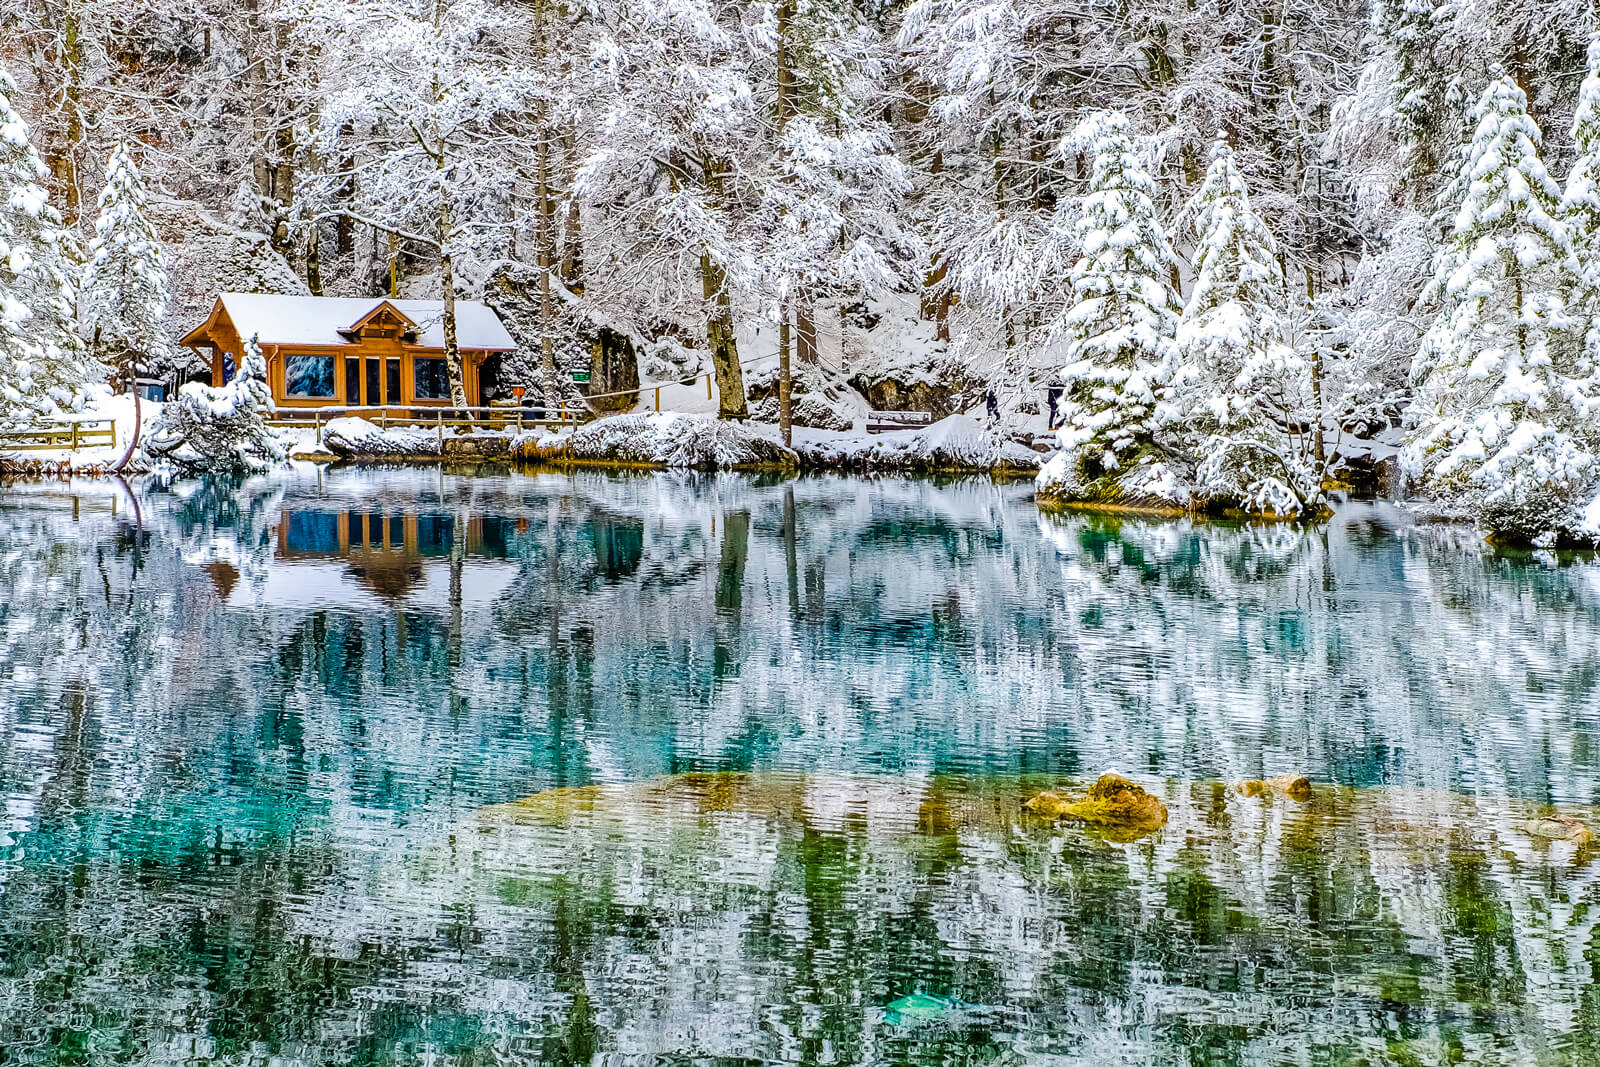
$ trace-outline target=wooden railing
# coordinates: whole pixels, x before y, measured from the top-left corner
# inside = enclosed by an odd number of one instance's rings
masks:
[[[114,419],[68,419],[56,424],[0,432],[0,450],[50,450],[65,449],[74,450],[91,447],[112,447],[116,444]]]
[[[520,432],[525,428],[574,426],[594,419],[593,411],[561,405],[554,413],[541,408],[469,407],[438,407],[414,408],[391,406],[295,408],[278,408],[268,422],[269,426],[283,428],[314,427],[317,441],[321,445],[324,427],[332,420],[347,417],[362,418],[384,429],[395,427],[430,429],[465,427],[490,430],[514,429]]]

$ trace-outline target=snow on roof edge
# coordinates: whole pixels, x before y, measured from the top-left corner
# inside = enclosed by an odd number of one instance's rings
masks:
[[[383,297],[357,298],[223,292],[216,298],[242,337],[256,336],[263,345],[304,345],[339,347],[354,343],[339,332],[350,327],[387,303],[416,324],[418,346],[443,350],[443,300],[408,300]],[[456,300],[458,345],[461,349],[512,351],[518,346],[494,311],[480,300]]]

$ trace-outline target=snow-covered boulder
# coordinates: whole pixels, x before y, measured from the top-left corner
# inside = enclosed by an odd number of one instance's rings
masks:
[[[825,468],[943,472],[1022,472],[1038,470],[1041,455],[971,416],[952,415],[922,430],[896,431],[870,437],[844,437],[796,441],[806,466]]]
[[[419,456],[437,456],[440,452],[439,440],[436,432],[407,428],[382,428],[368,420],[354,417],[346,417],[333,420],[325,425],[323,436],[324,445],[332,453],[343,458]]]
[[[806,393],[792,397],[792,423],[796,426],[844,432],[852,429],[854,422],[851,414],[819,393]],[[750,408],[750,416],[754,421],[775,424],[779,422],[779,400],[774,396],[754,402]]]
[[[587,424],[569,435],[534,439],[518,450],[523,459],[707,470],[722,470],[758,467],[789,467],[798,465],[798,455],[780,443],[747,425],[703,416],[668,412],[656,412],[609,417]]]

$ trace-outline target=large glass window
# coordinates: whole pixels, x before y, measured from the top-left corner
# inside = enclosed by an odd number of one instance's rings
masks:
[[[449,382],[445,359],[428,357],[414,359],[415,393],[416,399],[448,399],[450,395]]]
[[[401,402],[401,361],[397,358],[390,358],[385,361],[385,379],[386,403],[396,404]]]
[[[333,356],[290,355],[285,360],[285,395],[299,397],[330,398],[335,395],[335,369]]]

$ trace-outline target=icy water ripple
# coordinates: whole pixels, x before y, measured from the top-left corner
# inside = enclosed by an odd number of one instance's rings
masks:
[[[432,470],[364,470],[214,484],[75,483],[0,487],[0,1064],[461,1065],[548,1063],[1599,1063],[1600,853],[1528,835],[1525,820],[1557,812],[1600,824],[1600,565],[1588,557],[1508,556],[1380,505],[1352,505],[1316,530],[1038,515],[1026,486],[823,478],[790,482],[682,475],[458,477]],[[1027,815],[1022,799],[1115,769],[1142,782],[1168,804],[1165,829],[1127,845]],[[1241,797],[1227,783],[1290,770],[1317,782],[1311,801]]]

